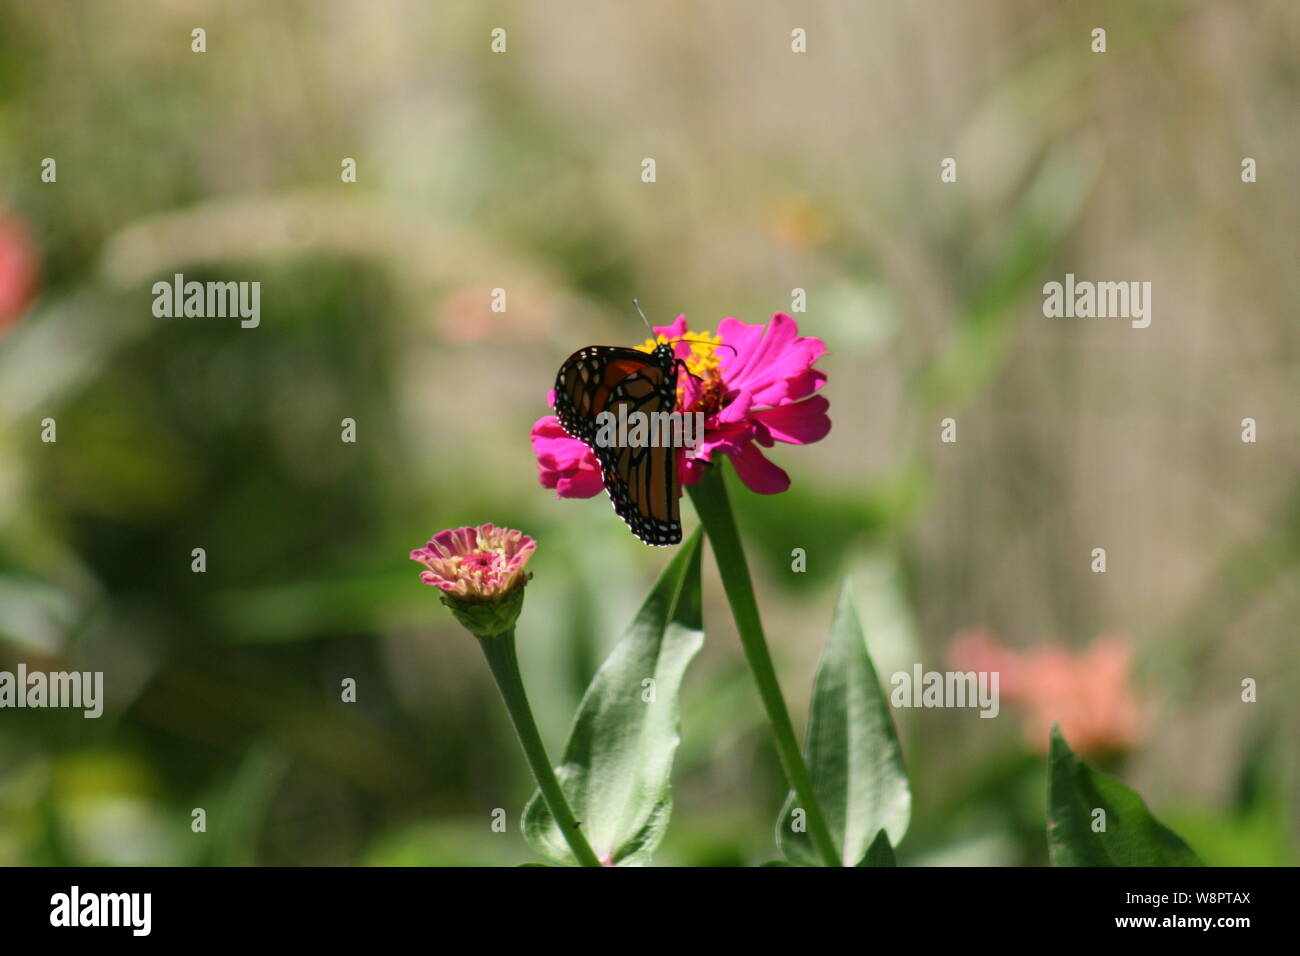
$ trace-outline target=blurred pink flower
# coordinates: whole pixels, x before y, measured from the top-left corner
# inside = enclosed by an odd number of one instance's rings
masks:
[[[1102,635],[1080,653],[1056,642],[1018,653],[1004,646],[994,636],[982,631],[966,631],[956,636],[948,649],[950,665],[958,671],[999,671],[1000,693],[1020,713],[1027,741],[1035,750],[1047,751],[1052,723],[1059,723],[1066,739],[1077,752],[1096,755],[1128,750],[1140,743],[1146,731],[1146,714],[1137,700],[1131,680],[1132,650],[1130,642],[1121,635]]]
[[[34,241],[26,224],[21,218],[0,211],[0,335],[20,318],[34,297],[37,290],[38,270],[38,260]]]
[[[525,567],[536,546],[534,540],[519,531],[495,527],[490,523],[475,527],[465,527],[439,532],[423,547],[410,552],[411,559],[426,566],[419,578],[425,583],[439,588],[448,595],[469,602],[489,602],[501,600],[524,586],[528,579]]]
[[[649,353],[659,343],[671,343],[691,374],[679,374],[677,412],[702,412],[705,417],[704,438],[688,457],[686,448],[679,451],[679,475],[683,486],[697,483],[715,453],[728,454],[741,480],[753,491],[770,495],[788,490],[790,477],[761,452],[778,441],[799,445],[819,441],[830,431],[829,401],[814,393],[825,384],[826,375],[812,365],[826,350],[822,339],[800,336],[794,318],[778,312],[767,325],[748,324],[731,317],[723,319],[716,333],[689,331],[684,314],[669,326],[655,327],[656,337],[638,348]],[[532,442],[543,487],[555,488],[560,497],[592,497],[602,490],[599,463],[584,443],[568,436],[554,416],[545,416],[532,427]]]

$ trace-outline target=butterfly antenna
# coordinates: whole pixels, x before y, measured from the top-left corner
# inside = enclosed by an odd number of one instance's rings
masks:
[[[641,308],[637,299],[633,298],[633,304],[648,329],[651,331],[652,337],[654,336],[654,331]]]
[[[680,342],[695,343],[708,345],[714,348],[725,348],[731,350],[735,355],[739,352],[733,347],[725,343],[719,342],[714,342],[704,339],[695,339],[684,337],[675,340]]]

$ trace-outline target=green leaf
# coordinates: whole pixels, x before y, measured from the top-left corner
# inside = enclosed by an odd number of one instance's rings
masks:
[[[877,834],[866,854],[856,866],[863,867],[897,867],[897,862],[886,832],[882,829]]]
[[[1066,743],[1058,727],[1053,726],[1049,759],[1048,802],[1048,840],[1051,863],[1055,866],[1203,866],[1202,862],[1180,837],[1153,817],[1139,795],[1116,780],[1093,769],[1079,760]],[[1094,832],[1094,826],[1104,823],[1104,832]],[[1095,812],[1104,810],[1104,819]]]
[[[906,832],[910,814],[910,791],[887,700],[878,683],[847,582],[841,592],[827,645],[816,676],[805,751],[816,795],[845,865],[854,866],[865,858],[881,830],[887,833],[886,845],[898,843]],[[801,816],[792,791],[782,812],[777,841],[786,857],[799,865],[820,865],[821,861],[805,828],[800,826]]]
[[[597,672],[580,702],[557,778],[587,838],[602,861],[622,865],[646,864],[664,835],[671,809],[671,767],[679,739],[679,690],[686,668],[703,643],[700,589],[700,535],[698,531],[684,545],[661,576],[626,633]],[[524,811],[524,835],[537,852],[558,863],[576,863],[540,794],[535,794]]]

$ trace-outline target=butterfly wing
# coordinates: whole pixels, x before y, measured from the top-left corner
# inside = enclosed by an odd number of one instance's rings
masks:
[[[675,448],[664,446],[643,447],[621,446],[605,447],[596,441],[599,414],[606,411],[617,416],[635,411],[649,414],[674,411],[676,402],[676,363],[670,347],[662,347],[649,354],[634,349],[594,345],[574,353],[560,368],[555,389],[557,417],[567,433],[588,445],[600,463],[605,489],[617,514],[640,540],[650,545],[669,545],[681,542]]]

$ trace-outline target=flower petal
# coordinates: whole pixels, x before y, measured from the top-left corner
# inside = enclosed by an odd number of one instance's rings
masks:
[[[543,487],[556,489],[558,497],[566,498],[586,498],[595,496],[604,489],[599,464],[591,450],[582,442],[568,435],[555,416],[544,416],[535,423],[531,432],[531,442],[537,461],[540,482]]]
[[[728,396],[728,402],[719,412],[716,417],[716,422],[720,424],[730,424],[744,422],[750,415],[751,409],[754,404],[752,395],[746,390],[742,389]]]
[[[600,469],[593,456],[590,463],[584,463],[582,467],[571,474],[559,478],[554,486],[559,498],[589,498],[599,495],[604,489],[604,483]]]
[[[746,422],[733,424],[719,423],[706,428],[704,439],[695,450],[694,457],[709,461],[716,450],[729,454],[737,454],[742,447],[753,439],[754,428]]]
[[[679,476],[682,486],[688,486],[696,484],[703,476],[709,466],[706,460],[693,458],[691,459],[679,459]]]
[[[766,327],[751,325],[729,317],[720,322],[718,330],[726,344],[736,349],[736,355],[724,354],[721,363],[722,374],[729,388],[750,390],[756,405],[776,405],[804,396],[819,387],[817,377],[808,378],[814,361],[825,352],[825,344],[818,338],[798,336],[796,320],[783,313],[776,313]]]
[[[657,336],[661,334],[670,339],[683,336],[687,334],[687,321],[684,314],[680,314],[670,325],[652,327]]]
[[[829,401],[822,396],[815,396],[803,401],[751,412],[750,418],[763,426],[772,440],[796,444],[809,444],[820,440],[828,434],[831,428],[831,422],[828,416]]]
[[[745,445],[739,453],[731,456],[738,476],[749,489],[759,494],[776,494],[788,490],[790,483],[789,475],[765,457],[757,446],[751,443]]]
[[[815,368],[811,368],[786,382],[786,401],[797,401],[804,398],[818,390],[826,383],[827,377],[825,373]]]

